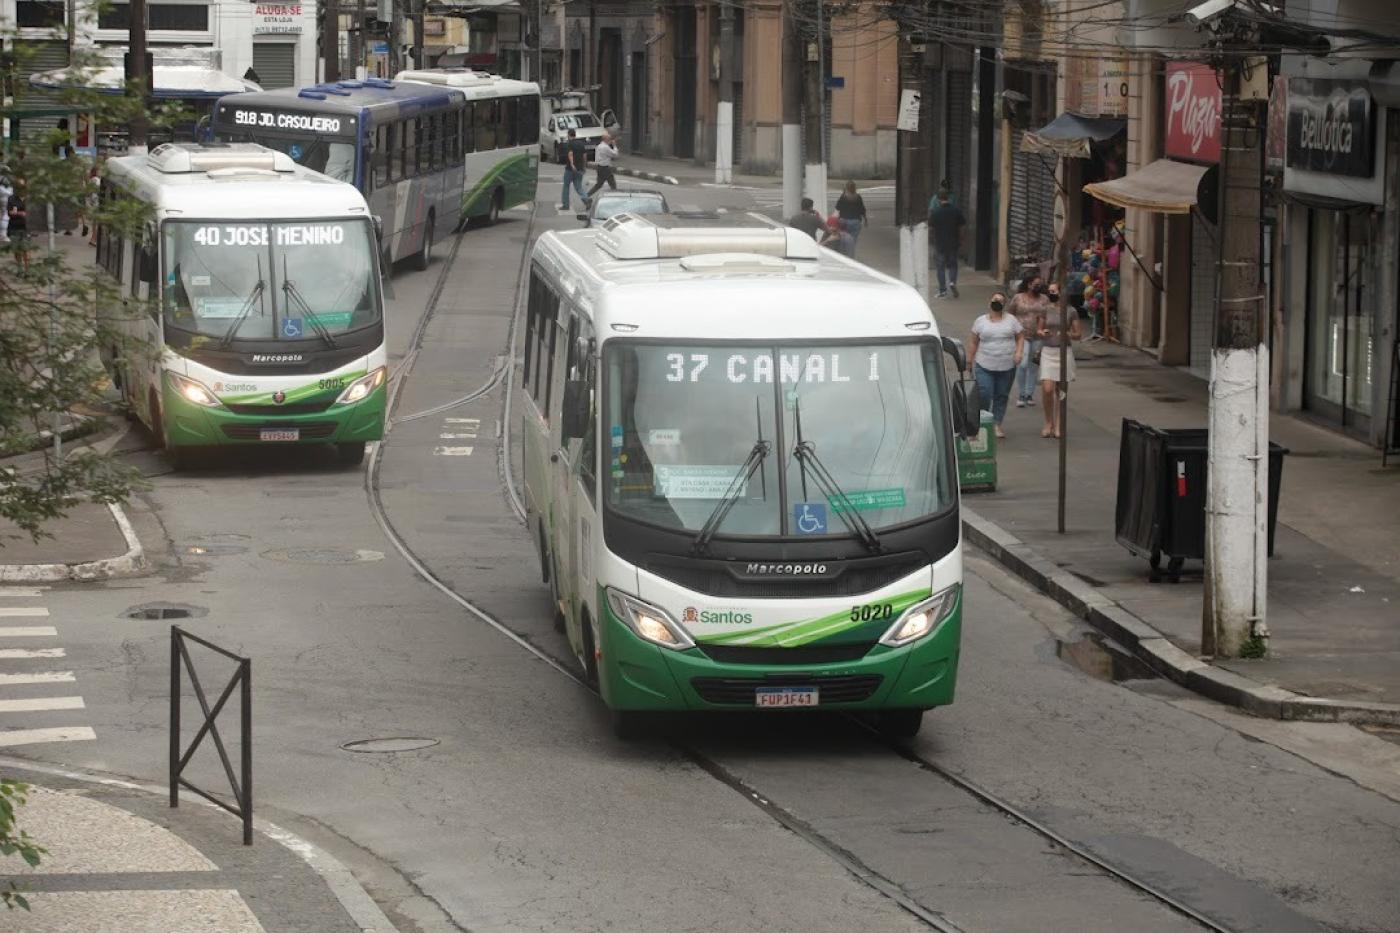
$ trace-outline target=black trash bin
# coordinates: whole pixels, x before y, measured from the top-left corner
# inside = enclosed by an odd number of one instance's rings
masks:
[[[1207,429],[1156,429],[1124,418],[1121,438],[1115,530],[1117,540],[1131,551],[1150,560],[1149,580],[1159,580],[1161,556],[1168,557],[1167,576],[1178,581],[1184,560],[1203,560],[1205,549],[1205,511],[1208,446]],[[1282,464],[1286,449],[1271,442],[1269,452],[1267,547],[1270,556],[1274,553]]]

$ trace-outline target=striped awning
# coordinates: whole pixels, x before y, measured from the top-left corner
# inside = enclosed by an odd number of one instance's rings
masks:
[[[1083,191],[1104,202],[1125,208],[1138,208],[1165,214],[1187,214],[1197,204],[1201,180],[1210,166],[1192,164],[1169,159],[1159,159],[1136,171],[1117,179],[1084,185]]]

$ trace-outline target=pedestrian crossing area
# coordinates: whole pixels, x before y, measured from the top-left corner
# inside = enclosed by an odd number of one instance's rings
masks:
[[[874,185],[858,190],[868,209],[892,208],[895,202],[896,188],[891,185]],[[753,190],[753,198],[757,207],[766,210],[781,210],[784,200],[782,187]],[[843,191],[838,188],[829,190],[827,194],[827,205],[833,208]]]
[[[38,744],[96,740],[94,729],[84,723],[86,706],[83,697],[78,694],[75,674],[66,668],[67,654],[48,608],[42,605],[44,590],[40,588],[0,588],[0,749]]]

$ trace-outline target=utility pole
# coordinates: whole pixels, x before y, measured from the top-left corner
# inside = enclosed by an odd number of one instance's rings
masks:
[[[805,74],[803,115],[805,159],[803,184],[805,195],[813,200],[816,209],[825,216],[827,209],[827,183],[824,153],[823,58],[821,0],[815,0],[818,9],[816,35],[805,43]]]
[[[1082,165],[1084,160],[1070,157],[1062,157],[1063,226],[1057,244],[1055,277],[1060,283],[1060,331],[1058,347],[1046,347],[1042,352],[1059,354],[1060,372],[1056,388],[1057,423],[1059,427],[1057,529],[1060,534],[1066,533],[1068,416],[1068,359],[1070,351],[1071,315],[1075,313],[1068,303],[1071,244],[1082,228]]]
[[[128,154],[140,154],[145,152],[147,147],[147,125],[146,108],[153,82],[153,68],[147,68],[147,0],[130,0],[128,51],[126,59],[126,77],[128,84],[128,94],[134,93],[140,97],[140,106],[133,115],[129,125]]]
[[[411,0],[411,22],[413,30],[412,53],[412,67],[419,69],[424,68],[426,64],[424,60],[424,8],[426,0]]]
[[[733,145],[733,118],[734,22],[733,0],[720,0],[720,65],[719,96],[716,119],[716,139],[715,182],[721,184],[732,183]]]
[[[589,0],[588,35],[588,47],[586,51],[586,81],[584,85],[588,88],[589,100],[595,110],[599,103],[595,96],[593,88],[597,83],[597,64],[596,60],[597,48],[596,25],[596,0]]]
[[[784,0],[784,10],[782,60],[782,127],[781,132],[783,195],[783,220],[791,218],[799,211],[802,192],[801,124],[803,96],[802,55],[803,45],[798,28],[799,17],[795,8],[796,0]]]
[[[536,17],[534,69],[532,78],[539,86],[542,91],[546,90],[543,81],[543,37],[544,15],[544,0],[536,0],[535,9]]]
[[[1245,646],[1263,647],[1267,632],[1265,621],[1267,578],[1268,424],[1269,354],[1264,337],[1259,235],[1263,132],[1256,101],[1241,100],[1241,63],[1237,56],[1225,55],[1222,97],[1222,137],[1216,325],[1210,381],[1205,566],[1202,642],[1203,652],[1221,657],[1240,657]]]
[[[322,14],[321,37],[323,64],[323,81],[328,83],[340,80],[339,41],[339,7],[338,0],[322,0]]]
[[[916,128],[900,127],[897,132],[896,222],[898,226],[900,279],[918,291],[921,297],[928,299],[928,194],[931,115],[931,104],[923,94],[929,42],[915,43],[909,22],[901,22],[898,57],[901,102],[910,92],[919,96],[918,121]]]
[[[353,35],[354,39],[353,76],[357,79],[364,79],[366,71],[366,50],[365,37],[366,15],[366,0],[357,0],[356,7],[356,21]]]

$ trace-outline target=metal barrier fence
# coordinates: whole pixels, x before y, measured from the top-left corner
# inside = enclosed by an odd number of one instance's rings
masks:
[[[170,807],[178,807],[179,787],[184,787],[241,819],[243,826],[243,845],[252,845],[252,743],[251,720],[251,661],[185,631],[178,626],[171,626],[171,685],[169,771]],[[229,781],[237,806],[231,805],[189,782],[182,774],[206,734],[212,738]],[[237,662],[237,670],[211,707],[189,654],[186,641],[191,641]],[[215,719],[234,692],[239,687],[241,709],[240,724],[240,778],[236,776]],[[181,753],[181,699],[183,683],[182,670],[188,672],[189,680],[203,713],[203,721],[189,747]]]

